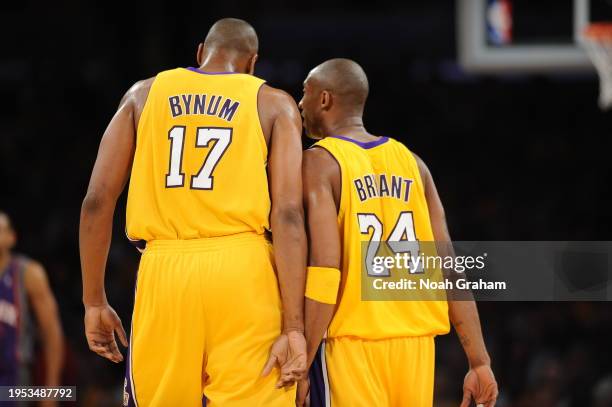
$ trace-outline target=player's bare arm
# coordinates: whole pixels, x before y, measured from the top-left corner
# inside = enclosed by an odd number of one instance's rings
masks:
[[[57,304],[49,285],[45,271],[39,263],[34,262],[30,262],[25,270],[24,279],[24,284],[37,321],[37,325],[44,341],[42,341],[45,363],[45,379],[44,384],[47,386],[56,386],[60,385],[61,374],[64,352],[64,346],[63,333],[59,316]]]
[[[301,133],[301,118],[294,100],[285,92],[263,85],[258,98],[258,105],[262,127],[265,135],[269,135],[268,173],[272,205],[270,219],[273,238],[274,253],[283,310],[282,335],[272,349],[270,358],[266,364],[263,374],[268,374],[274,364],[278,363],[281,367],[281,378],[278,385],[290,384],[306,374],[306,348],[303,334],[304,328],[303,313],[307,242],[304,226],[304,215],[302,203],[302,177],[301,172],[302,156]],[[286,334],[287,346],[283,345]]]
[[[309,266],[322,267],[340,268],[341,254],[341,244],[339,231],[337,225],[337,208],[339,203],[340,189],[340,170],[338,164],[328,152],[321,148],[314,147],[304,153],[303,173],[304,181],[304,204],[307,214],[307,229],[309,237]],[[308,350],[308,362],[310,367],[318,347],[333,316],[335,305],[319,302],[306,297],[305,308],[305,325]]]
[[[341,242],[339,230],[337,226],[337,213],[340,197],[341,179],[340,170],[338,164],[328,152],[321,148],[314,147],[304,152],[303,172],[304,186],[304,204],[307,216],[307,230],[309,238],[309,253],[308,262],[309,266],[320,267],[340,268],[341,256]],[[335,312],[335,304],[327,304],[306,297],[305,302],[305,330],[308,353],[308,367],[312,364],[318,348]],[[308,382],[301,382],[298,387],[297,400],[298,407],[304,405],[308,390]]]
[[[90,350],[114,362],[119,362],[123,360],[115,339],[115,332],[124,346],[128,345],[127,338],[119,317],[107,301],[104,286],[105,269],[111,239],[113,216],[117,200],[128,180],[134,153],[136,128],[152,79],[136,83],[123,97],[118,109],[103,135],[85,199],[82,204],[79,235],[80,253],[83,283],[83,301],[85,308],[85,332]]]
[[[472,400],[487,407],[494,406],[498,395],[498,386],[491,368],[491,361],[484,343],[477,307],[474,301],[454,301],[449,299],[448,303],[450,320],[459,338],[468,359],[470,368],[464,380],[463,399],[460,407],[467,407]],[[451,241],[446,222],[444,209],[430,172],[424,162],[415,155],[423,182],[433,231],[436,242],[449,243],[448,245],[443,245],[444,250],[452,250]],[[443,255],[452,255],[455,253],[439,253]]]

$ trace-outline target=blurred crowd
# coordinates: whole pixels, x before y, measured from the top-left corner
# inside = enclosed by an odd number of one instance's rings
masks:
[[[244,8],[190,3],[172,13],[171,2],[155,0],[142,9],[138,5],[100,8],[80,2],[39,6],[29,2],[5,6],[6,23],[0,29],[12,39],[0,60],[0,208],[11,215],[19,236],[18,250],[41,261],[47,269],[60,308],[67,344],[64,384],[77,385],[81,405],[115,405],[122,395],[124,366],[112,364],[88,352],[82,330],[81,288],[77,233],[79,212],[100,137],[123,93],[132,83],[166,68],[194,65],[195,48],[214,19],[229,15],[248,19],[260,33],[261,54],[257,74],[300,99],[303,80],[311,67],[330,57],[347,56],[361,63],[370,77],[371,93],[365,117],[370,132],[400,139],[428,163],[447,211],[450,233],[455,240],[610,240],[612,166],[606,146],[612,127],[611,116],[596,109],[597,81],[594,75],[488,77],[468,75],[456,64],[453,2],[428,2],[426,6],[393,1],[372,11],[372,3],[351,2],[352,12],[345,15],[342,2],[328,4],[325,12],[268,1],[272,14],[244,1]],[[485,303],[479,304],[483,328],[501,389],[499,407],[545,407],[612,406],[612,307],[607,303]],[[129,330],[135,274],[140,256],[124,237],[124,198],[118,206],[106,280],[108,297]],[[436,406],[457,406],[467,362],[453,333],[437,340]]]
[[[493,367],[500,385],[499,407],[571,407],[586,406],[597,407],[612,406],[612,356],[608,350],[612,331],[612,315],[609,304],[603,303],[493,303],[479,303],[484,334],[493,362]],[[438,339],[436,381],[436,407],[456,406],[460,396],[460,384],[465,373],[465,358],[455,336],[449,335]]]

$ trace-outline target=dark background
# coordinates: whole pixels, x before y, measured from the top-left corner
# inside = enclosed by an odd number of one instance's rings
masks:
[[[124,92],[136,81],[168,68],[194,65],[196,46],[216,19],[229,16],[248,19],[260,34],[260,56],[257,74],[300,99],[301,83],[311,68],[330,57],[349,57],[359,62],[370,77],[371,93],[364,121],[371,132],[400,139],[428,163],[445,206],[451,234],[455,240],[611,240],[610,149],[611,116],[597,109],[598,84],[596,74],[487,76],[467,75],[456,63],[454,6],[452,1],[406,2],[337,1],[289,2],[270,0],[263,2],[152,1],[127,3],[71,1],[63,2],[1,2],[0,10],[2,53],[0,65],[0,209],[9,212],[20,237],[18,250],[44,263],[60,306],[68,350],[65,384],[78,385],[80,405],[116,405],[122,391],[124,365],[115,366],[88,352],[82,329],[81,286],[77,236],[79,212],[101,135]],[[500,406],[591,406],[595,387],[612,383],[612,323],[611,306],[605,303],[483,303],[479,306],[486,339],[501,389]],[[139,256],[123,236],[125,199],[118,204],[115,231],[107,272],[108,298],[129,328],[135,272]],[[457,405],[467,364],[454,333],[437,340],[436,406]]]

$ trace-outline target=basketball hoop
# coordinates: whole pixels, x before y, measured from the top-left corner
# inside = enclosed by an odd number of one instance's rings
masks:
[[[595,66],[600,79],[600,87],[599,104],[600,108],[606,110],[612,108],[612,23],[593,23],[586,28],[583,34],[583,42],[586,48],[587,53]]]

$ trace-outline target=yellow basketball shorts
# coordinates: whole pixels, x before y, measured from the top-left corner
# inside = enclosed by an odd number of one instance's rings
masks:
[[[310,407],[432,407],[433,399],[435,348],[433,335],[422,337],[402,337],[378,340],[365,340],[353,337],[341,337],[324,340],[310,371]]]
[[[149,242],[142,256],[138,273],[123,404],[127,406],[202,406],[204,398],[207,407],[282,406],[294,406],[295,388],[283,389],[274,388],[280,374],[277,369],[263,379],[261,374],[272,344],[281,331],[281,306],[276,275],[273,267],[271,246],[262,235],[241,234],[224,237],[194,240],[154,241]]]

